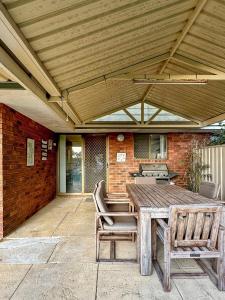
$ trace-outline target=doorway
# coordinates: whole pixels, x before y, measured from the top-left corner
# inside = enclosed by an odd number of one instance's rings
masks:
[[[59,187],[58,189],[60,193],[92,193],[96,183],[102,179],[106,181],[107,177],[107,150],[106,135],[98,135],[88,134],[86,135],[60,135],[59,140],[59,155],[58,159]]]
[[[96,183],[101,180],[105,180],[106,182],[107,174],[107,167],[106,144],[106,136],[104,135],[86,135],[84,140],[85,142],[85,164],[84,162],[85,169],[84,188],[86,193],[94,192],[93,191]]]

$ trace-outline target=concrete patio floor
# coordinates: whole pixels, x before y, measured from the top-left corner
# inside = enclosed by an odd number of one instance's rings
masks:
[[[100,263],[95,263],[94,214],[95,210],[94,205],[90,198],[58,197],[27,221],[0,243],[0,299],[13,299],[17,300],[24,299],[28,300],[35,299],[82,299],[86,300],[97,299],[123,299],[127,300],[144,299],[205,299],[225,300],[225,293],[218,290],[208,278],[200,279],[173,279],[171,293],[164,293],[155,271],[152,276],[140,277],[138,264]],[[118,257],[135,257],[135,244],[128,242],[120,242],[117,246]],[[198,267],[194,261],[181,260],[173,262],[173,269],[177,271],[199,271]],[[109,243],[104,243],[101,248],[101,255],[106,258],[109,253]]]

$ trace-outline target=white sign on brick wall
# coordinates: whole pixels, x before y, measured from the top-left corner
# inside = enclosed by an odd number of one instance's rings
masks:
[[[117,162],[125,162],[126,160],[126,153],[120,153],[122,152],[118,153],[117,154]]]

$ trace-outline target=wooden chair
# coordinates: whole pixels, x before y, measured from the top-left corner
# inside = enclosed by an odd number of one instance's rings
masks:
[[[135,184],[156,184],[156,179],[155,177],[151,177],[145,176],[147,177],[135,177]]]
[[[105,182],[104,180],[100,180],[97,184],[104,199],[104,202],[108,205],[112,205],[112,209],[115,211],[122,211],[126,210],[127,205],[128,207],[128,211],[132,212],[133,210],[134,212],[134,206],[133,204],[128,197],[127,194],[120,194],[120,197],[119,194],[113,194],[115,193],[108,195],[106,192],[105,186]]]
[[[97,183],[100,185],[101,185],[103,195],[106,200],[113,200],[111,199],[119,200],[121,199],[122,201],[125,197],[126,199],[128,198],[128,194],[126,193],[115,193],[117,192],[111,193],[107,193],[106,190],[106,185],[104,180],[102,180]]]
[[[170,207],[168,224],[162,219],[156,219],[157,229],[156,231],[159,238],[164,244],[164,273],[162,270],[157,260],[157,248],[156,244],[157,238],[152,238],[155,242],[153,249],[153,263],[165,291],[170,291],[171,289],[170,277],[186,278],[192,276],[205,276],[209,275],[213,282],[216,283],[220,290],[224,290],[225,261],[223,261],[223,257],[225,238],[225,229],[220,224],[222,205],[179,205]],[[196,273],[177,273],[171,274],[171,259],[182,259],[185,258],[189,258],[196,259],[197,263],[200,265],[204,272]],[[213,258],[217,258],[217,272],[214,272],[212,268],[206,265],[201,259],[210,259]]]
[[[208,198],[218,200],[220,191],[220,185],[212,182],[203,182],[200,184],[199,193],[199,194]]]
[[[116,241],[121,240],[127,240],[132,241],[132,237],[131,234],[137,236],[137,220],[138,214],[133,212],[111,212],[106,204],[102,195],[100,187],[96,185],[93,195],[93,197],[96,209],[96,261],[129,261],[136,262],[136,260],[130,259],[120,259],[120,260],[116,258]],[[110,241],[110,259],[100,259],[100,241]]]

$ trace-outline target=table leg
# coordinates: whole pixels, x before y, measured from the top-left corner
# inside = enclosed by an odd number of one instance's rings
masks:
[[[147,211],[144,209],[140,209],[140,214],[139,233],[139,237],[140,241],[139,245],[140,253],[139,258],[140,256],[140,271],[141,275],[151,275],[152,271],[152,255],[151,234],[151,213]]]

